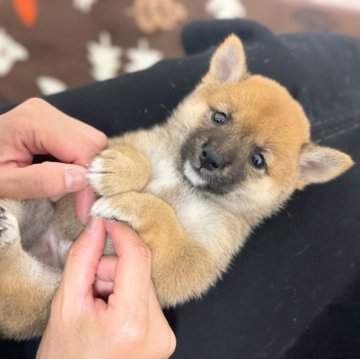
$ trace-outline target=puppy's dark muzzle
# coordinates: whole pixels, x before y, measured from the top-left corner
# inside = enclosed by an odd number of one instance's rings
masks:
[[[221,170],[224,166],[225,162],[223,157],[215,147],[211,144],[206,144],[208,145],[203,146],[200,153],[199,158],[200,164],[200,168],[204,168],[210,171],[217,171]]]
[[[242,169],[245,167],[241,159],[242,152],[238,138],[234,136],[233,132],[230,128],[228,131],[218,128],[212,128],[208,129],[200,129],[192,133],[181,148],[181,170],[188,181],[194,186],[200,188],[205,191],[220,195],[229,192],[235,184],[239,183],[242,177]]]

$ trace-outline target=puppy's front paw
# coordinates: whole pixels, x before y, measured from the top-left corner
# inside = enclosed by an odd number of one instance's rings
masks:
[[[130,218],[123,213],[120,206],[119,200],[109,197],[104,197],[97,200],[92,207],[91,212],[92,216],[101,217],[109,220],[113,220],[125,222],[129,222]]]
[[[4,207],[0,204],[0,251],[5,248],[14,243],[19,236],[19,229],[17,219]]]
[[[131,191],[110,197],[103,197],[96,201],[91,210],[92,215],[112,220],[116,220],[128,223],[131,227],[139,233],[142,238],[146,241],[147,233],[151,232],[150,228],[154,229],[157,236],[166,227],[171,223],[177,222],[176,216],[172,208],[165,202],[149,193],[142,193]],[[174,223],[174,228],[178,226]]]
[[[94,189],[96,193],[102,196],[108,196],[114,194],[114,191],[118,189],[117,183],[118,179],[121,175],[119,169],[121,167],[122,157],[120,152],[113,150],[105,150],[98,155],[90,164],[88,168],[88,175],[87,177],[89,182]]]
[[[141,190],[145,185],[149,176],[149,166],[145,157],[135,150],[124,147],[113,149],[108,149],[101,152],[90,164],[88,170],[88,180],[98,195],[103,196],[113,196],[117,194],[133,190]]]

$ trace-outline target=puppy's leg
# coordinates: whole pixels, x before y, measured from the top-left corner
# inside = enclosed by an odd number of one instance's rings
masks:
[[[92,211],[94,215],[119,220],[129,223],[138,233],[151,250],[152,254],[152,274],[159,301],[162,306],[171,306],[201,295],[214,283],[221,272],[213,263],[211,256],[204,246],[186,234],[180,224],[173,209],[165,202],[149,193],[127,192],[116,196],[100,199],[94,204]]]
[[[93,160],[89,166],[88,180],[95,190],[100,196],[112,196],[122,192],[133,191],[139,191],[144,188],[149,178],[150,172],[150,166],[146,157],[138,151],[132,148],[124,146],[117,146],[103,151]]]
[[[15,209],[20,205],[19,202],[5,201],[0,201],[0,335],[7,338],[18,339],[26,339],[36,336],[40,336],[45,328],[49,315],[51,300],[56,289],[61,275],[51,271],[25,252],[22,248],[18,222],[16,218],[9,210],[9,208]]]

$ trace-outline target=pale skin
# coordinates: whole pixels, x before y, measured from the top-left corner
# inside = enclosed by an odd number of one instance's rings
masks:
[[[92,197],[86,179],[86,166],[96,154],[107,146],[107,139],[104,134],[90,126],[65,115],[41,99],[31,99],[18,106],[0,117],[0,168],[0,197],[5,197],[18,199],[41,198],[48,197],[56,199],[69,192],[76,192],[77,212],[80,219],[85,223],[88,210],[92,202]],[[62,162],[47,162],[32,165],[34,155],[42,155],[48,153]]]
[[[105,135],[93,128],[62,113],[42,100],[31,99],[0,117],[0,197],[23,199],[49,197],[55,200],[70,192],[76,192],[76,204],[78,217],[83,223],[87,222],[86,229],[71,247],[65,267],[63,277],[52,303],[50,318],[37,354],[37,358],[167,358],[175,351],[175,337],[160,308],[151,278],[151,253],[134,231],[125,225],[88,217],[88,212],[94,198],[86,180],[86,167],[93,157],[107,146],[107,139]],[[112,239],[117,256],[101,257],[107,233]],[[32,165],[33,157],[37,154],[50,154],[60,161]]]

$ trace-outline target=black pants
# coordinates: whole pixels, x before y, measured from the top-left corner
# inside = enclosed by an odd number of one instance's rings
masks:
[[[311,187],[294,195],[285,210],[265,223],[256,231],[233,263],[230,271],[219,284],[200,301],[194,301],[167,313],[176,334],[178,343],[174,358],[189,359],[316,358],[360,358],[360,207],[360,171],[357,165],[345,175],[329,184]],[[312,123],[312,134],[315,141],[338,148],[350,154],[357,163],[360,158],[360,40],[329,34],[296,34],[276,36],[267,29],[251,21],[230,20],[195,23],[188,25],[183,32],[183,43],[188,56],[182,59],[163,61],[147,70],[48,97],[48,101],[66,113],[93,125],[110,136],[141,127],[147,127],[165,120],[182,97],[191,90],[207,70],[210,56],[215,46],[230,33],[236,33],[244,42],[250,71],[268,76],[282,83],[303,106]],[[18,357],[33,357],[26,348]]]

